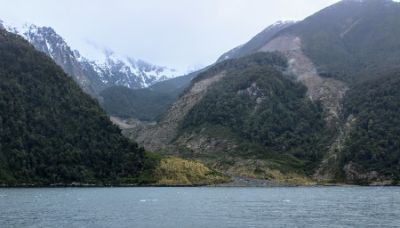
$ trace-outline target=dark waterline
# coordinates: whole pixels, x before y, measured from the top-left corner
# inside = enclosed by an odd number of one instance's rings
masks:
[[[400,187],[324,187],[272,188],[152,188],[8,188],[0,189],[0,227],[133,227],[164,227],[168,228],[191,227],[400,227]]]

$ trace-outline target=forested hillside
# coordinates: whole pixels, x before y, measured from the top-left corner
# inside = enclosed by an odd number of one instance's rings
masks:
[[[80,182],[81,183],[110,183],[127,182],[131,178],[135,178],[142,169],[143,157],[143,149],[136,144],[130,142],[120,134],[120,130],[109,121],[108,117],[101,109],[97,103],[81,91],[77,84],[69,77],[46,55],[37,51],[26,41],[16,35],[0,30],[0,176],[0,184],[12,185],[27,184],[47,184]]]
[[[263,157],[273,157],[282,158],[286,156],[293,157],[300,160],[299,164],[303,164],[302,170],[310,171],[322,157],[322,148],[324,140],[325,126],[322,113],[322,109],[318,103],[311,102],[306,96],[306,88],[301,84],[293,81],[290,76],[282,73],[286,66],[286,59],[279,55],[260,53],[240,59],[223,68],[227,72],[225,77],[208,88],[207,93],[203,99],[192,108],[181,123],[181,130],[187,134],[193,132],[219,138],[231,138],[239,146],[235,149],[230,151],[231,155]],[[195,81],[203,80],[208,77],[206,73],[196,78]]]
[[[353,115],[356,119],[356,123],[346,143],[343,158],[343,164],[348,164],[350,161],[358,173],[351,177],[356,180],[360,179],[365,182],[373,180],[378,175],[359,175],[364,173],[377,172],[390,178],[398,181],[400,177],[400,119],[399,115],[400,109],[400,70],[395,70],[390,72],[385,72],[383,76],[379,76],[379,80],[376,79],[367,81],[357,85],[348,93],[345,101],[346,115]]]
[[[317,102],[313,102],[308,98],[306,87],[300,83],[293,80],[294,75],[287,71],[287,60],[283,55],[276,53],[257,53],[246,57],[224,61],[216,64],[200,74],[192,80],[191,84],[163,117],[157,125],[137,128],[128,131],[126,133],[151,150],[166,154],[178,155],[182,157],[201,160],[211,167],[232,175],[242,175],[260,178],[277,178],[293,183],[305,183],[308,176],[312,174],[323,156],[323,149],[329,144],[331,131],[326,130],[322,106]]]

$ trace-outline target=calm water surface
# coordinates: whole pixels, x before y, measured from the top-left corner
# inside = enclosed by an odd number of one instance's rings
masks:
[[[164,227],[168,228],[215,227],[400,227],[400,188],[392,187],[300,187],[296,188],[45,188],[23,189],[0,189],[0,227],[97,227],[101,228],[118,227]]]

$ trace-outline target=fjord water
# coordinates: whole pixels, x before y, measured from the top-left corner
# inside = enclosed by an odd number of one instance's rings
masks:
[[[400,188],[394,187],[294,187],[290,188],[32,188],[0,189],[0,227],[155,227],[169,227],[173,228],[186,227],[396,227],[400,226]]]

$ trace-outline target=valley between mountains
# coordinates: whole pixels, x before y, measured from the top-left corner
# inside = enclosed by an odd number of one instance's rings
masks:
[[[213,64],[197,71],[184,75],[172,69],[155,65],[130,57],[122,57],[109,53],[103,62],[89,60],[72,49],[52,28],[29,26],[24,29],[0,24],[0,185],[8,186],[33,185],[179,185],[239,185],[262,186],[336,184],[382,185],[398,185],[400,178],[400,27],[400,3],[390,0],[343,0],[298,22],[279,22],[269,26],[246,43],[226,52]]]

